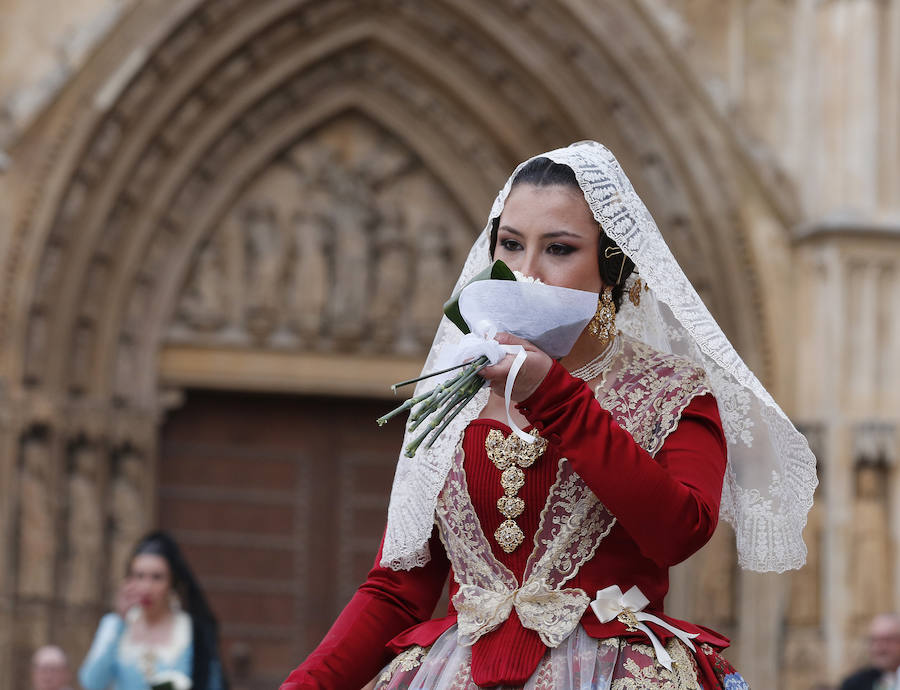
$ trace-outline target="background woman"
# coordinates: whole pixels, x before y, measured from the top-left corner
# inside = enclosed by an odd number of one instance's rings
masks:
[[[226,686],[218,651],[217,623],[200,588],[174,540],[167,533],[157,531],[149,534],[139,541],[130,560],[125,578],[117,594],[115,610],[102,618],[90,650],[79,672],[79,681],[86,690],[102,690],[111,686],[118,690],[142,690],[158,686],[167,690],[225,690]]]
[[[509,395],[516,408],[508,418],[506,386],[512,355],[482,371],[491,386],[469,404],[431,448],[399,461],[385,536],[376,566],[316,651],[290,675],[282,690],[319,687],[358,688],[385,663],[377,688],[467,688],[500,686],[534,688],[747,688],[746,684],[719,653],[729,641],[707,628],[671,618],[663,610],[669,567],[686,559],[710,539],[720,513],[736,527],[740,564],[760,570],[780,570],[801,565],[806,554],[800,536],[815,484],[814,460],[805,442],[734,351],[675,262],[656,227],[610,151],[595,142],[583,142],[522,163],[499,195],[488,223],[469,256],[457,290],[494,258],[545,284],[599,293],[597,312],[568,355],[556,362],[532,344],[502,333],[499,342],[523,346],[527,355]],[[460,337],[446,320],[440,326],[425,370],[432,370],[438,351]],[[451,604],[446,617],[428,621],[449,572]],[[506,421],[537,436],[531,445],[519,440]]]

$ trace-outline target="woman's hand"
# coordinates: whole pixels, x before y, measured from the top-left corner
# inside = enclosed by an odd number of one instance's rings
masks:
[[[545,353],[530,342],[507,333],[498,333],[494,338],[502,345],[520,345],[526,350],[526,359],[518,373],[511,395],[513,401],[518,402],[527,398],[535,391],[546,376],[553,364],[553,360]],[[494,393],[504,398],[506,380],[515,357],[512,353],[508,355],[495,365],[486,367],[480,371],[480,375],[490,383]]]
[[[116,595],[114,606],[115,606],[115,612],[119,614],[123,619],[128,611],[133,607],[139,604],[140,599],[140,595],[137,589],[136,583],[126,577],[120,585]]]

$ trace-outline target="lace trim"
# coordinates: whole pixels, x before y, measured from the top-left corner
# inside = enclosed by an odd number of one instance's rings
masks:
[[[670,433],[677,427],[680,415],[694,397],[712,392],[704,371],[687,359],[661,353],[647,345],[631,338],[625,338],[625,343],[620,356],[615,359],[602,383],[594,388],[595,398],[609,411],[618,424],[628,431],[639,445],[652,455],[657,453]]]
[[[470,645],[482,635],[502,624],[515,608],[523,626],[536,631],[548,647],[556,647],[570,634],[587,608],[590,598],[581,589],[564,589],[553,585],[558,578],[553,577],[550,563],[526,573],[520,586],[514,574],[494,556],[471,500],[463,465],[464,453],[461,444],[457,449],[445,486],[438,499],[436,514],[441,538],[460,588],[452,600],[457,611],[462,644]],[[552,505],[565,481],[567,462],[561,460],[559,475],[545,502],[545,508]],[[567,544],[557,537],[549,543],[559,542],[564,551]],[[540,553],[542,548],[536,545],[535,552]],[[572,522],[580,526],[580,520],[576,519]]]
[[[454,457],[445,487],[438,499],[436,514],[438,521],[440,537],[453,568],[455,577],[460,584],[468,584],[495,591],[500,587],[514,591],[519,584],[514,574],[494,556],[471,500],[463,465],[465,454],[460,442]]]
[[[387,666],[380,676],[377,682],[378,686],[389,683],[397,671],[404,672],[408,672],[416,669],[421,665],[427,654],[430,648],[426,648],[416,645],[405,650],[396,656]]]
[[[534,547],[525,567],[525,578],[540,577],[552,586],[559,588],[574,577],[582,565],[593,557],[603,539],[609,534],[616,522],[614,517],[574,471],[566,458],[560,458],[557,476],[542,510],[538,529],[534,536]]]

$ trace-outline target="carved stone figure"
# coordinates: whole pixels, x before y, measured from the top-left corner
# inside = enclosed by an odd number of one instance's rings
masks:
[[[450,246],[446,228],[438,222],[432,221],[425,224],[415,235],[417,239],[417,257],[415,262],[416,278],[416,288],[413,293],[412,316],[417,336],[421,343],[427,343],[435,330],[441,314],[441,308],[448,295],[449,289],[448,284],[453,280],[448,275],[448,263],[450,259]]]
[[[331,333],[340,341],[358,341],[362,336],[367,322],[368,292],[370,288],[369,274],[370,232],[378,220],[371,191],[358,177],[336,166],[323,170],[325,186],[332,192],[332,206],[330,214],[334,228],[334,262],[333,285],[330,306]]]
[[[78,328],[75,334],[71,354],[71,367],[72,377],[71,384],[74,388],[83,389],[88,386],[91,373],[91,358],[94,341],[94,327],[88,323],[83,323]]]
[[[51,497],[51,448],[45,439],[30,437],[22,443],[19,480],[20,520],[20,541],[18,557],[18,591],[21,596],[39,597],[52,595],[54,587],[54,557],[55,553],[54,526],[54,507]]]
[[[403,217],[400,208],[394,204],[385,214],[375,234],[376,254],[376,263],[375,290],[371,311],[374,341],[383,347],[402,340],[408,321],[400,316],[406,313],[405,304],[412,297],[410,275],[412,268],[409,259],[409,249],[403,231]]]
[[[263,341],[277,328],[279,299],[285,265],[285,232],[279,224],[275,209],[271,205],[255,203],[247,207],[243,219],[246,254],[246,285],[247,289],[246,324],[249,331],[257,340]]]
[[[74,604],[84,604],[96,601],[102,583],[101,576],[104,529],[101,500],[99,496],[100,452],[95,446],[81,445],[73,451],[71,468],[68,480],[68,495],[69,511],[67,524],[69,555],[66,571],[65,591],[67,600]]]
[[[121,338],[116,351],[115,368],[115,389],[116,393],[120,398],[127,399],[134,394],[134,385],[136,374],[136,352],[134,343],[128,338]]]
[[[27,335],[26,358],[26,378],[30,381],[39,381],[43,377],[46,358],[46,349],[48,345],[48,322],[45,313],[33,315],[29,322]]]
[[[221,251],[214,240],[209,243],[198,252],[190,279],[178,306],[178,316],[192,328],[202,331],[215,331],[222,327],[227,319],[227,279],[222,262]]]
[[[289,297],[291,313],[290,322],[299,335],[309,342],[314,341],[321,331],[323,314],[328,300],[328,275],[327,254],[331,241],[332,228],[327,218],[318,212],[299,209],[293,215],[291,225],[294,247],[294,264],[292,274],[292,289]]]
[[[853,537],[851,541],[851,591],[856,595],[851,597],[854,622],[861,632],[875,614],[892,609],[890,561],[891,545],[885,492],[886,480],[883,466],[870,463],[861,463],[857,469],[857,486],[855,502],[853,509]]]
[[[115,591],[124,575],[129,558],[133,549],[144,530],[142,491],[142,465],[141,458],[131,450],[124,450],[118,459],[111,485],[111,544],[109,580],[110,591]]]

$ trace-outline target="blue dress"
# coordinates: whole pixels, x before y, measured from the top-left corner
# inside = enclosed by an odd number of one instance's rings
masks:
[[[151,646],[134,641],[130,634],[131,624],[139,610],[127,616],[127,621],[115,613],[106,614],[101,620],[88,654],[79,671],[79,682],[85,690],[148,690],[151,684],[171,680],[175,689],[180,690],[184,683],[190,683],[193,657],[193,630],[190,616],[182,611],[176,612],[172,635],[168,644]],[[223,678],[218,659],[212,659],[208,687],[204,690],[223,690]]]

